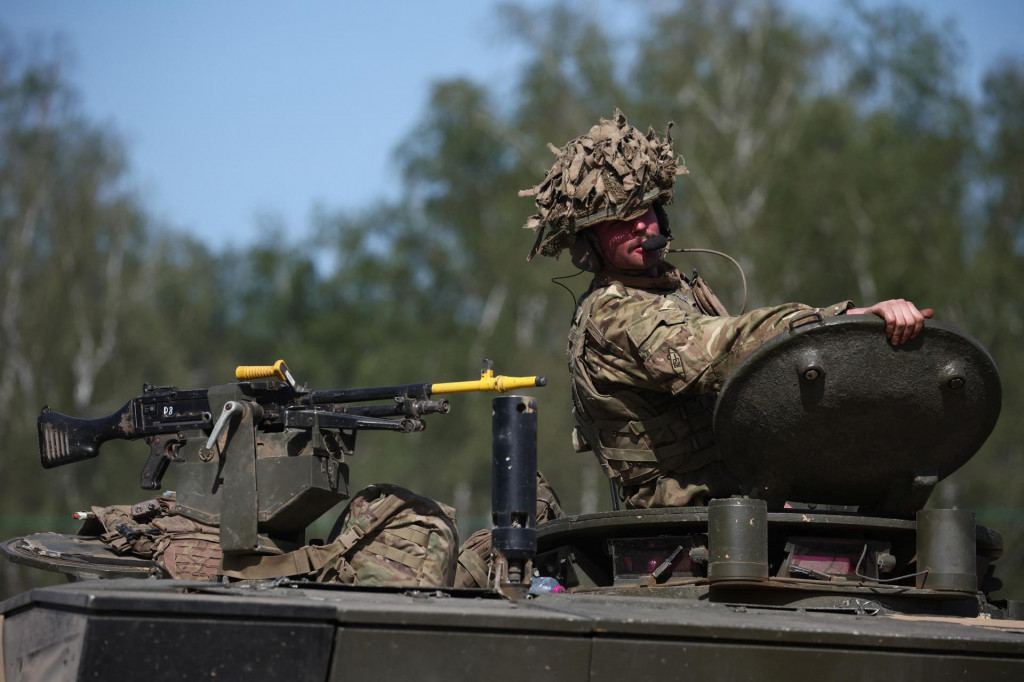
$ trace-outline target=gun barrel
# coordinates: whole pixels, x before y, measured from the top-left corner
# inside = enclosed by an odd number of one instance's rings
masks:
[[[302,397],[302,402],[317,405],[321,404],[362,402],[378,400],[391,400],[397,397],[405,397],[417,399],[427,399],[431,394],[430,383],[361,388],[339,389],[319,391],[313,391]]]
[[[435,395],[471,392],[494,392],[501,393],[522,388],[546,386],[545,376],[517,377],[490,374],[486,372],[478,380],[400,385],[378,387],[313,391],[303,401],[307,400],[312,404],[349,403],[392,399],[396,397],[404,397],[422,399]]]

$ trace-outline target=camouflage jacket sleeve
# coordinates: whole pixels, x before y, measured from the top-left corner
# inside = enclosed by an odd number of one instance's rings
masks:
[[[826,317],[841,314],[854,305],[849,300],[824,308],[815,308],[799,303],[790,303],[753,310],[740,316],[720,317],[702,315],[685,296],[638,293],[634,290],[625,296],[613,294],[595,302],[591,318],[606,335],[603,350],[587,354],[592,376],[597,381],[606,380],[650,390],[698,394],[719,391],[727,376],[746,356],[781,330],[801,313],[816,310]]]

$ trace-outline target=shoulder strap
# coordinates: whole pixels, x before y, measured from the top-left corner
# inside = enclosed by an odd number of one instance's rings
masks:
[[[458,559],[459,564],[479,587],[490,587],[490,568],[484,559],[477,552],[470,550],[460,552]]]
[[[596,430],[592,428],[590,421],[584,411],[577,386],[579,380],[590,381],[584,373],[579,372],[577,364],[582,358],[587,332],[597,332],[596,326],[591,319],[591,313],[596,297],[591,294],[581,303],[576,315],[569,337],[568,358],[571,392],[573,404],[573,412],[576,417],[576,425],[574,429],[574,447],[577,452],[585,452],[591,450],[598,437]]]
[[[387,494],[383,500],[374,507],[372,511],[354,522],[351,527],[327,545],[319,546],[308,545],[291,552],[278,555],[224,555],[222,575],[240,579],[264,579],[308,574],[319,570],[339,557],[349,554],[364,536],[374,531],[405,504],[405,500],[394,494]]]
[[[690,287],[698,307],[704,315],[721,316],[725,317],[729,315],[727,310],[710,287],[705,280],[698,275],[689,282]]]
[[[474,533],[460,549],[458,559],[459,566],[469,577],[477,587],[490,587],[492,567],[489,560],[492,544],[491,530],[483,529]],[[466,583],[465,577],[457,580],[457,586],[464,587],[474,586]]]

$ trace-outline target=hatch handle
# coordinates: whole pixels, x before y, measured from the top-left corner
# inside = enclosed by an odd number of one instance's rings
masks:
[[[801,327],[816,323],[821,325],[824,321],[824,315],[818,310],[812,310],[798,316],[791,320],[787,326],[790,333]]]

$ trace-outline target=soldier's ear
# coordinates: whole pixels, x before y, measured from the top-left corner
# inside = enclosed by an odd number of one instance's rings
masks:
[[[570,248],[571,261],[577,267],[583,270],[596,273],[602,269],[603,261],[592,230],[585,230],[575,236]]]

